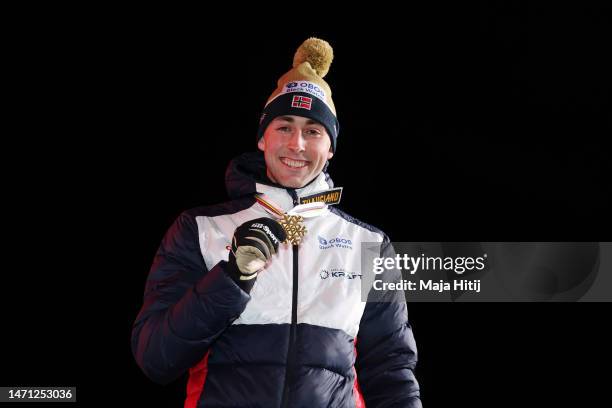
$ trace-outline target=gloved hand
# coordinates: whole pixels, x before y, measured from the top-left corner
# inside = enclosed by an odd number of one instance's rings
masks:
[[[277,251],[279,246],[286,238],[286,233],[280,224],[272,218],[259,218],[247,222],[239,226],[235,231],[232,240],[228,263],[228,272],[230,275],[242,289],[248,292],[252,287],[258,271],[260,271]]]

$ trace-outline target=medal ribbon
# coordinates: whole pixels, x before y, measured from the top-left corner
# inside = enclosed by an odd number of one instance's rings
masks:
[[[293,245],[299,245],[307,231],[303,221],[305,217],[308,218],[320,215],[326,210],[327,206],[324,202],[320,202],[298,205],[288,212],[284,212],[265,198],[260,194],[256,194],[254,199],[270,213],[277,217],[281,225],[286,232],[287,238],[283,243],[290,243]]]

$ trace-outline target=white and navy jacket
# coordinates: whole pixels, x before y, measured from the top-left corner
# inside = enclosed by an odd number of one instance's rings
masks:
[[[299,198],[334,186],[325,171],[302,189],[288,189],[266,182],[264,156],[258,152],[244,154],[231,162],[226,175],[226,182],[231,201],[219,205],[188,210],[181,214],[166,234],[155,257],[146,285],[144,303],[133,327],[132,349],[137,362],[146,375],[156,382],[165,384],[189,372],[185,407],[361,407],[421,407],[418,384],[413,373],[417,359],[416,346],[408,320],[405,302],[361,302],[360,242],[381,242],[384,256],[392,254],[393,249],[384,233],[330,206],[322,214],[304,220],[308,231],[298,247],[283,243],[265,270],[260,272],[249,294],[241,289],[225,270],[228,258],[228,248],[235,229],[248,220],[272,216],[254,198],[254,192],[262,193],[285,211],[292,209]]]

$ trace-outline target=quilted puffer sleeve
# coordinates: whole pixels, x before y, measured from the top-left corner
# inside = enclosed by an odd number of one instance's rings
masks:
[[[132,351],[136,361],[145,374],[154,381],[161,384],[166,384],[176,379],[203,358],[212,343],[242,312],[250,298],[248,294],[239,288],[224,270],[227,263],[223,260],[209,270],[206,267],[200,249],[196,219],[188,213],[182,213],[165,235],[155,257],[147,280],[144,297],[144,303],[133,326],[132,337]]]
[[[415,340],[408,319],[407,308],[403,291],[394,291],[388,296],[397,297],[388,302],[372,301],[368,302],[361,320],[357,340],[357,358],[355,366],[360,387],[367,408],[390,407],[417,408],[422,407],[420,398],[419,385],[414,373],[417,361],[417,350]],[[386,235],[381,248],[381,257],[395,257],[395,252]],[[400,270],[386,271],[387,277],[395,280],[401,278]]]

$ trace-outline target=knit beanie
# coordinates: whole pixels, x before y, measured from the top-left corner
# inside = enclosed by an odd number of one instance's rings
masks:
[[[267,127],[275,117],[286,115],[293,115],[313,119],[324,126],[331,139],[332,151],[336,151],[336,141],[339,130],[339,125],[329,85],[323,79],[329,70],[333,57],[333,50],[327,41],[312,37],[303,42],[296,52],[293,62],[293,68],[283,75],[278,81],[276,89],[269,98],[265,106],[261,117],[257,137],[258,141],[263,135]]]

